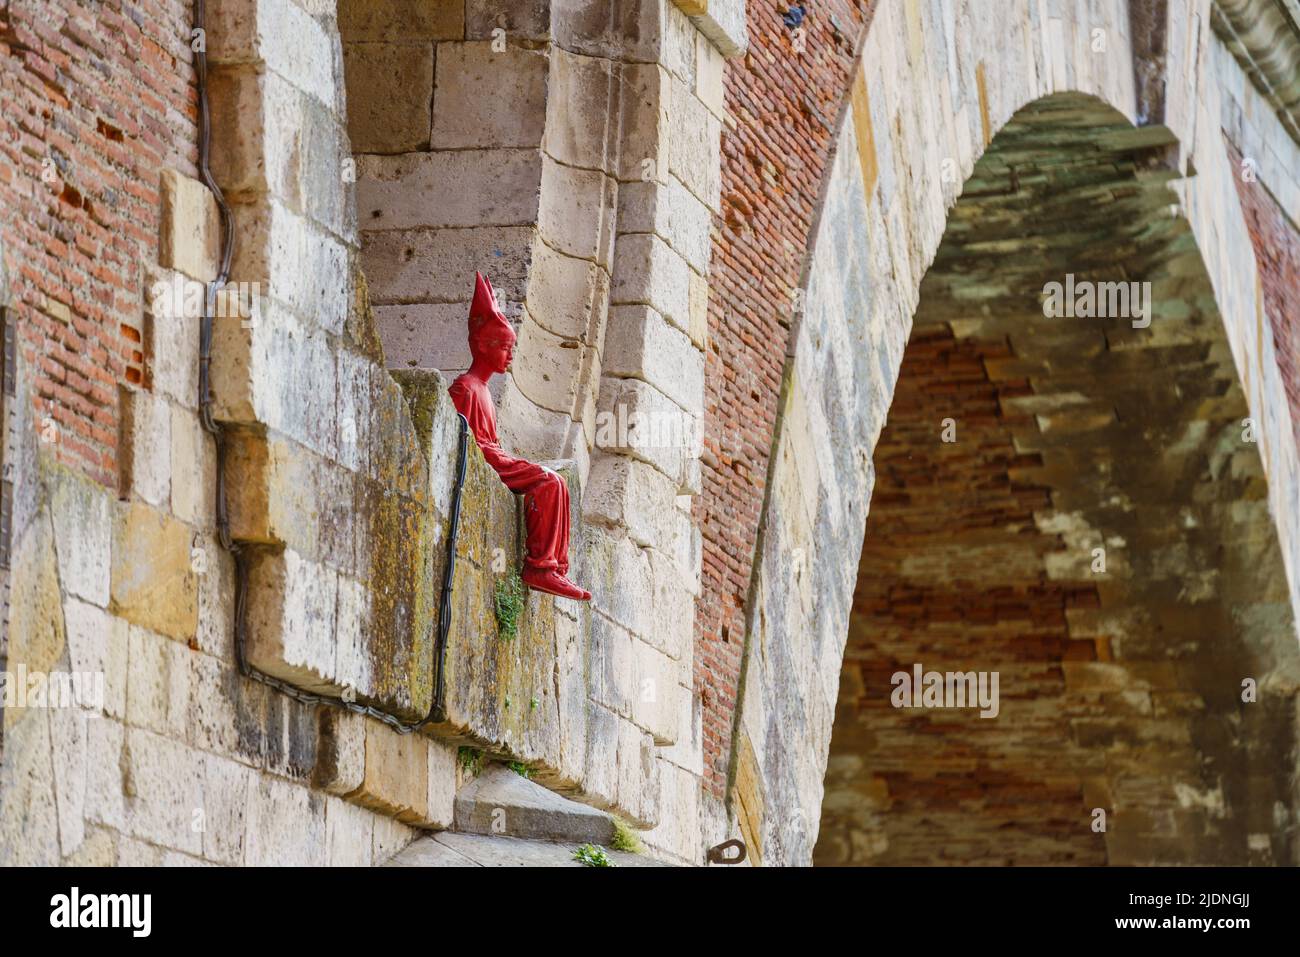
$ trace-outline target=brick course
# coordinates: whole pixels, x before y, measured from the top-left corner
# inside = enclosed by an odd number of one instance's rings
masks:
[[[1243,157],[1237,146],[1229,142],[1227,148],[1234,168],[1239,171],[1235,183],[1255,253],[1256,262],[1260,273],[1265,313],[1271,326],[1279,369],[1286,392],[1296,438],[1300,442],[1300,229],[1288,218],[1281,205],[1261,181],[1247,182],[1240,173],[1243,169]]]
[[[57,428],[57,459],[108,485],[114,482],[117,464],[118,384],[147,385],[141,264],[156,261],[159,208],[159,171],[169,167],[194,176],[197,113],[189,42],[190,4],[184,0],[148,0],[89,4],[63,0],[0,0],[0,196],[0,229],[24,358],[35,371],[33,399],[40,423],[49,418]]]
[[[764,0],[748,5],[750,47],[744,58],[726,62],[725,107],[732,120],[724,127],[722,145],[722,211],[715,223],[708,325],[702,490],[693,507],[703,535],[702,595],[696,618],[695,686],[702,699],[706,786],[719,796],[725,784],[745,629],[744,612],[759,526],[792,312],[839,117],[852,76],[855,46],[875,6],[867,0],[818,3],[802,23],[804,53],[796,53],[794,36],[781,20],[788,5]]]

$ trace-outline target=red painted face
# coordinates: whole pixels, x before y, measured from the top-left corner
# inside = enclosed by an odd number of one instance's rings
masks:
[[[508,340],[502,339],[493,339],[483,343],[483,355],[488,360],[493,371],[499,374],[504,373],[509,369],[513,358],[514,338]]]

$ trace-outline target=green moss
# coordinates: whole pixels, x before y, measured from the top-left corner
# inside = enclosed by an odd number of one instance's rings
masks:
[[[517,637],[519,618],[525,605],[525,590],[521,579],[517,571],[506,578],[498,581],[495,587],[495,611],[498,627],[498,634],[501,640],[510,641]]]
[[[614,862],[610,859],[603,848],[588,843],[581,846],[573,852],[573,857],[585,865],[591,867],[611,867],[615,866]]]
[[[611,841],[611,848],[615,850],[638,854],[645,854],[645,848],[634,829],[621,818],[615,815],[611,815],[614,827],[614,835]]]
[[[475,748],[460,746],[458,750],[458,761],[463,772],[476,777],[480,772],[482,764],[483,752]]]
[[[512,761],[507,764],[508,768],[526,779],[531,780],[533,774],[533,770],[522,762],[516,761]]]

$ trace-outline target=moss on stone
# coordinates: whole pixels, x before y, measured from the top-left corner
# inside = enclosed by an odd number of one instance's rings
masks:
[[[512,641],[518,636],[519,619],[525,604],[525,590],[519,573],[517,571],[496,583],[494,595],[494,606],[498,630],[498,637],[504,641]]]
[[[350,342],[361,352],[382,367],[386,364],[382,343],[378,333],[369,296],[368,285],[364,272],[358,268],[354,270],[354,298],[345,326],[345,332]]]
[[[627,822],[617,815],[611,815],[612,822],[614,827],[614,834],[609,846],[615,850],[638,854],[645,854],[644,846],[636,832]]]

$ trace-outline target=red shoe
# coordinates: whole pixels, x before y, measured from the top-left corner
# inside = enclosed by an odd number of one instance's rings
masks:
[[[525,569],[521,575],[523,583],[534,590],[553,595],[587,602],[591,597],[591,593],[573,583],[563,575],[552,569]]]

